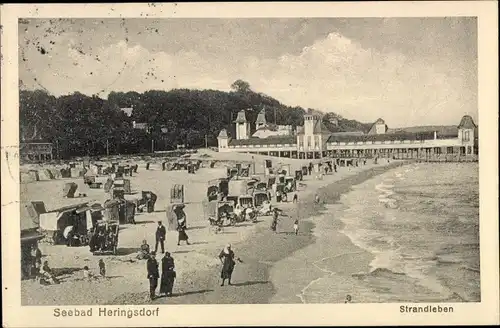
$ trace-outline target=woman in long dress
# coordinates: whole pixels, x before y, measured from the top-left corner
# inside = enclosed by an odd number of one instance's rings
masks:
[[[233,251],[231,250],[231,246],[229,243],[221,252],[219,255],[219,258],[222,264],[221,277],[222,281],[221,286],[224,286],[224,283],[227,278],[228,281],[228,285],[231,285],[231,277],[236,263],[235,260],[235,255]],[[238,257],[237,261],[241,262],[241,261]]]
[[[176,276],[174,260],[171,256],[169,252],[166,252],[162,260],[162,272],[160,286],[160,294],[168,296],[172,296],[172,292],[174,283]]]
[[[188,240],[189,238],[186,232],[184,231],[186,230],[185,219],[183,220],[181,221],[180,219],[178,222],[178,228],[177,226],[178,234],[178,246],[180,245],[180,241],[186,241],[186,245],[190,245],[189,241]]]

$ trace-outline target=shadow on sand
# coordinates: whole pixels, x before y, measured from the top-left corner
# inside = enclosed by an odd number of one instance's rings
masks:
[[[139,248],[118,248],[117,251],[116,256],[120,256],[129,255],[135,253],[136,253],[141,249]]]
[[[170,253],[175,254],[180,254],[192,252],[187,250],[182,250],[180,251],[175,251]]]
[[[207,227],[205,226],[194,226],[192,227],[188,227],[187,231],[188,229],[188,231],[193,230],[205,229]]]
[[[202,241],[200,242],[191,242],[190,245],[195,245],[210,244],[207,242]]]
[[[155,223],[156,221],[151,220],[137,221],[136,219],[136,224],[143,224],[141,225]]]
[[[211,289],[204,289],[206,290],[191,291],[180,293],[173,293],[171,297],[178,297],[192,295],[199,294],[203,294],[214,291]]]
[[[262,284],[267,284],[270,282],[268,281],[247,281],[249,282],[236,283],[232,283],[232,286],[248,286]]]
[[[76,272],[83,270],[83,267],[72,267],[68,268],[54,268],[52,269],[54,276],[59,277],[65,275],[70,275]]]

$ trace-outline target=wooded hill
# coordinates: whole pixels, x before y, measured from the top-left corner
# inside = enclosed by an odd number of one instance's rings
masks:
[[[217,136],[222,128],[226,128],[231,135],[235,135],[233,122],[239,110],[245,109],[247,118],[252,124],[252,131],[258,114],[265,105],[267,122],[276,124],[298,126],[303,124],[303,114],[313,112],[323,114],[318,110],[287,106],[267,95],[253,91],[247,82],[239,80],[232,84],[232,91],[175,89],[168,91],[151,90],[143,93],[133,92],[110,92],[107,100],[94,96],[90,97],[77,92],[66,96],[55,97],[42,90],[20,90],[20,140],[41,139],[54,143],[57,147],[61,157],[105,155],[108,144],[110,154],[146,153],[151,151],[151,140],[155,140],[155,150],[172,150],[180,143],[192,148],[204,147],[206,139],[209,146],[217,146]],[[332,132],[345,131],[362,131],[367,132],[371,124],[365,124],[352,120],[348,120],[329,112],[324,117],[324,123]],[[151,128],[150,133],[132,128],[132,121],[139,123],[148,123]],[[332,125],[329,120],[331,116],[338,117],[338,126]],[[121,108],[130,108],[134,110],[129,118]]]

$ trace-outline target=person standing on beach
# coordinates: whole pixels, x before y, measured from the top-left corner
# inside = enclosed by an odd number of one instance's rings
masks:
[[[275,232],[276,234],[277,230],[277,226],[279,218],[279,210],[276,208],[272,209],[274,210],[273,215],[273,219],[271,225],[271,230]]]
[[[219,255],[219,258],[222,264],[221,277],[222,281],[221,286],[224,286],[224,283],[227,278],[228,281],[228,285],[231,285],[231,277],[236,263],[235,260],[235,255],[231,248],[231,244],[228,244],[221,252]],[[237,260],[240,262],[243,262],[238,258]]]
[[[176,276],[174,260],[171,256],[169,252],[166,252],[162,260],[162,271],[160,285],[160,294],[168,297],[172,296],[172,292],[174,283]]]
[[[100,274],[103,277],[105,277],[106,271],[105,264],[103,260],[104,259],[100,259],[98,262],[98,263]]]
[[[299,227],[299,221],[297,218],[294,223],[293,229],[294,228],[295,235],[298,235]]]
[[[316,194],[315,197],[315,203],[318,204],[320,203],[320,198],[318,194]]]
[[[189,238],[186,232],[185,231],[185,225],[180,225],[177,227],[178,233],[178,246],[180,245],[180,241],[186,241],[186,244],[189,245],[190,245],[189,241],[188,240]]]
[[[158,250],[158,246],[160,243],[162,253],[164,253],[164,243],[166,235],[166,231],[165,226],[163,226],[161,221],[158,221],[158,225],[155,237],[156,237],[155,254]]]
[[[297,203],[298,201],[298,197],[297,192],[295,192],[293,198],[293,203]]]
[[[156,260],[155,256],[155,252],[152,252],[149,257],[147,261],[147,277],[149,281],[150,289],[150,300],[154,300],[156,295],[155,294],[156,289],[158,284],[159,273],[158,268],[158,263]]]

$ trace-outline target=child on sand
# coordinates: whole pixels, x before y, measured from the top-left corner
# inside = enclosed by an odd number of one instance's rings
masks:
[[[295,235],[298,235],[299,225],[299,221],[297,218],[294,223],[294,227],[293,225],[294,229]]]
[[[90,271],[88,266],[84,266],[83,271],[83,273],[84,279],[89,280],[91,280],[93,278],[93,274]]]

